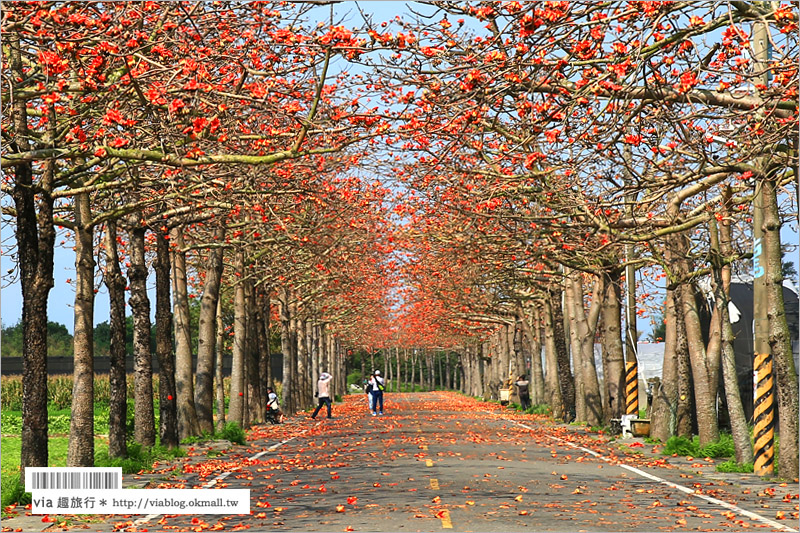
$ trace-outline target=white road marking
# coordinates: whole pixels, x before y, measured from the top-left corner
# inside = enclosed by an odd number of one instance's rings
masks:
[[[248,460],[255,460],[285,444],[305,434],[309,430],[307,430],[297,435],[279,442],[256,454],[248,458]],[[210,481],[202,485],[201,488],[209,488],[215,485],[233,473],[232,470],[221,474]],[[151,514],[134,521],[132,525],[136,526],[147,523],[157,517],[162,515],[160,514]]]
[[[695,492],[695,490],[669,481],[626,464],[617,463],[616,466],[630,471],[648,479],[655,481],[678,490],[692,496],[696,497],[725,508],[754,520],[767,524],[772,527],[783,531],[794,532],[799,531],[780,523],[719,499]],[[594,451],[575,444],[555,436],[545,435],[548,437],[590,454],[612,464],[612,460]],[[532,431],[536,431],[536,429],[523,423],[510,419],[502,418],[503,421],[511,422]]]

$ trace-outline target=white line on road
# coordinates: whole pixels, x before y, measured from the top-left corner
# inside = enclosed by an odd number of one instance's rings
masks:
[[[299,434],[279,442],[256,454],[248,458],[248,460],[255,460],[285,444],[305,434],[309,430],[306,430]],[[203,489],[212,487],[233,473],[231,470],[223,473],[201,486]],[[144,524],[161,515],[162,514],[150,514],[133,522],[134,527]]]
[[[711,497],[707,495],[699,493],[692,489],[669,481],[626,464],[616,463],[616,466],[626,469],[648,479],[658,482],[681,491],[687,494],[707,501],[748,517],[753,520],[762,522],[776,529],[791,532],[799,531],[780,523],[719,499]],[[562,442],[572,447],[583,451],[601,459],[609,463],[614,464],[610,459],[594,451],[575,444],[555,436],[545,435],[551,439]],[[502,420],[516,424],[532,431],[536,431],[536,429],[523,423],[511,419],[501,418]]]

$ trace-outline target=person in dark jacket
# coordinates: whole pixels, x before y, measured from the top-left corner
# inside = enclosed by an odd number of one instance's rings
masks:
[[[530,397],[530,382],[526,379],[526,375],[520,375],[515,383],[520,401],[521,406],[522,410],[526,410],[531,406]]]

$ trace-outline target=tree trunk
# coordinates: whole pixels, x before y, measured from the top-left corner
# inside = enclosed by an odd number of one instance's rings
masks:
[[[174,448],[179,445],[177,411],[175,400],[177,394],[175,380],[175,355],[173,350],[172,335],[173,331],[170,296],[170,258],[169,243],[164,229],[156,229],[156,241],[157,251],[155,264],[156,282],[156,353],[159,364],[159,396],[160,406],[159,435],[161,447]]]
[[[386,381],[386,392],[391,392],[392,383],[394,383],[394,365],[392,365],[392,359],[391,352],[389,348],[385,348],[386,354],[383,358],[383,366],[385,371],[383,376]]]
[[[297,398],[299,402],[297,406],[300,410],[312,405],[313,392],[317,383],[310,384],[311,380],[309,376],[311,370],[307,362],[307,355],[305,337],[305,321],[295,317],[292,321],[292,335],[295,340],[297,365]]]
[[[414,391],[415,379],[416,356],[416,350],[415,348],[409,360],[410,364],[409,385],[410,385],[409,389],[412,393]]]
[[[550,298],[547,302],[551,309],[553,336],[556,351],[559,379],[562,401],[564,405],[564,422],[572,422],[576,417],[575,394],[575,383],[570,366],[569,354],[566,343],[567,339],[564,330],[564,317],[562,305],[562,292],[559,287],[549,287]]]
[[[76,287],[74,311],[74,363],[73,386],[67,466],[73,467],[94,465],[94,378],[93,364],[94,282],[95,263],[93,255],[93,227],[91,223],[91,207],[88,192],[74,197],[76,272]]]
[[[579,274],[575,272],[568,272],[566,294],[570,320],[570,336],[576,376],[580,376],[580,388],[576,398],[576,409],[578,420],[585,422],[592,426],[601,425],[603,415],[602,404],[594,357],[594,340],[601,302],[601,295],[603,291],[603,283],[602,278],[595,276],[592,304],[588,316],[584,310],[583,297],[583,285]],[[579,407],[583,406],[583,417]]]
[[[525,354],[529,352],[523,345],[523,334],[521,324],[515,318],[513,325],[509,325],[509,344],[512,349],[512,378],[515,382],[519,375],[526,374],[530,380],[529,370],[526,367],[526,361]],[[529,394],[531,391],[531,387],[529,387]]]
[[[791,340],[786,318],[783,294],[783,282],[780,233],[781,225],[775,181],[764,179],[762,192],[764,205],[763,252],[767,297],[767,314],[769,322],[769,345],[773,360],[778,406],[778,432],[780,436],[780,452],[778,456],[778,476],[791,480],[798,476],[798,378],[792,351]]]
[[[505,344],[505,324],[495,334],[493,337],[492,352],[494,377],[496,381],[496,389],[495,393],[499,400],[499,389],[504,388],[508,380],[508,356]]]
[[[478,392],[479,385],[477,364],[476,345],[467,345],[465,348],[466,373],[465,385],[467,394],[474,397],[481,396],[483,391]]]
[[[224,266],[223,262],[224,248],[219,247],[209,250],[201,301],[198,325],[198,341],[197,356],[195,402],[199,428],[201,432],[212,434],[214,430],[213,409],[213,372],[217,338],[216,325],[217,308],[220,297],[220,284]],[[214,238],[216,242],[221,244],[224,239],[225,229],[222,225],[217,228]]]
[[[602,311],[598,320],[597,333],[599,339],[598,345],[600,352],[601,371],[598,375],[598,381],[600,385],[601,401],[603,408],[603,422],[607,425],[611,417],[609,404],[611,399],[607,385],[608,381],[609,372],[608,368],[611,355],[606,347],[602,336],[605,328]],[[601,373],[603,378],[599,377]]]
[[[346,390],[347,382],[347,375],[346,358],[341,345],[337,342],[337,349],[335,359],[332,366],[335,370],[335,377],[333,381],[334,386],[330,394],[341,394]]]
[[[384,348],[381,353],[383,354],[383,379],[388,380],[392,378],[389,375],[389,370],[390,366],[389,359],[389,348]],[[386,385],[388,391],[389,382],[387,380]]]
[[[308,407],[312,404],[311,399],[317,383],[311,384],[308,373],[308,369],[305,358],[305,350],[304,333],[301,329],[302,322],[298,317],[299,310],[297,308],[297,303],[292,306],[293,311],[290,326],[291,347],[293,352],[292,358],[293,362],[292,380],[293,386],[296,392],[295,397],[295,409],[304,409]]]
[[[292,373],[292,355],[290,326],[289,291],[284,287],[282,291],[282,298],[280,302],[281,332],[281,343],[283,359],[282,397],[283,403],[283,408],[288,414],[290,409],[294,407],[294,403],[293,399],[295,394],[291,387]]]
[[[29,466],[48,467],[47,352],[47,305],[49,292],[53,285],[53,253],[55,234],[53,227],[53,200],[48,186],[40,195],[37,218],[37,201],[32,186],[32,170],[30,165],[26,164],[15,167],[15,185],[13,193],[16,211],[16,236],[22,293],[23,361],[23,404],[20,467],[23,480],[25,468]],[[45,170],[51,177],[47,180],[52,182],[52,170]]]
[[[418,369],[418,385],[421,390],[424,391],[426,390],[425,383],[426,382],[425,377],[424,367],[425,359],[427,356],[426,349],[420,349],[417,359]]]
[[[105,265],[104,282],[108,290],[110,306],[110,334],[109,409],[109,438],[108,455],[113,458],[123,458],[127,456],[127,392],[126,347],[125,293],[126,283],[121,271],[117,247],[117,227],[115,221],[108,221],[104,238]]]
[[[250,281],[244,281],[244,272],[241,281],[243,285],[244,295],[244,331],[243,340],[244,344],[243,349],[243,374],[241,379],[242,383],[242,414],[240,426],[247,429],[250,425],[250,418],[251,414],[250,407],[250,393],[251,373],[252,369],[251,364],[251,355],[252,343],[250,337],[250,299],[249,295]]]
[[[151,342],[150,302],[147,292],[147,281],[148,273],[145,261],[145,228],[141,226],[138,218],[134,217],[129,231],[130,251],[130,266],[128,273],[130,290],[129,303],[132,309],[133,323],[134,379],[134,440],[144,446],[153,446],[155,442],[154,402]]]
[[[464,374],[464,378],[462,381],[462,392],[470,396],[474,396],[474,388],[471,381],[472,377],[471,372],[471,351],[469,346],[465,345],[463,348],[463,353],[459,354],[459,357],[462,361],[461,367],[463,368]]]
[[[333,387],[330,392],[334,395],[339,394],[346,390],[347,384],[347,367],[346,362],[347,360],[343,348],[337,339],[335,355],[331,368],[334,368],[334,374],[335,376],[332,382]]]
[[[474,346],[473,359],[475,361],[473,368],[475,379],[476,391],[479,391],[475,394],[485,399],[485,398],[491,394],[486,385],[490,372],[490,365],[487,369],[487,361],[483,355],[483,344],[478,344]]]
[[[47,161],[37,190],[33,190],[33,164],[25,163],[13,167],[14,178],[12,195],[16,213],[15,232],[22,293],[23,359],[23,396],[20,468],[23,481],[25,468],[29,466],[48,467],[47,357],[47,305],[49,293],[54,284],[53,278],[55,233],[52,195],[55,161]],[[30,150],[26,99],[14,94],[11,105],[15,134],[8,146],[10,152]],[[10,49],[9,70],[14,79],[26,79],[23,67],[19,33],[15,31],[7,41]]]
[[[678,436],[692,437],[696,423],[694,390],[687,336],[682,305],[680,303],[679,291],[677,289],[675,301],[677,322],[677,352],[678,374],[678,412],[676,432]]]
[[[268,397],[267,388],[272,386],[270,342],[269,337],[270,303],[269,287],[263,287],[258,292],[257,317],[257,336],[259,351],[258,373],[259,379],[259,391],[262,399],[261,406],[261,419],[266,421],[266,405]]]
[[[307,369],[305,382],[308,405],[316,405],[317,401],[314,395],[317,383],[322,372],[326,372],[335,377],[331,382],[331,386],[335,387],[339,378],[338,373],[338,369],[323,367],[317,344],[318,340],[317,337],[318,329],[315,323],[316,319],[313,314],[309,314],[300,324],[302,330],[302,339],[305,345],[305,364]],[[331,399],[334,398],[333,390],[331,390]]]
[[[365,354],[362,352],[360,352],[359,355],[361,370],[362,381],[366,379],[367,379],[367,374],[366,363]]]
[[[547,403],[550,405],[554,418],[567,421],[567,416],[569,412],[565,404],[562,393],[562,383],[558,352],[555,339],[555,332],[553,312],[550,299],[545,299],[543,304],[542,313],[544,321],[543,327],[544,331],[544,346],[546,367],[545,380],[545,385],[548,399]]]
[[[312,370],[311,375],[311,383],[315,385],[319,378],[321,371],[327,371],[327,368],[322,368],[319,347],[320,343],[319,332],[319,326],[314,324],[312,320],[307,320],[306,331],[309,347],[309,351],[311,355],[310,364]]]
[[[217,416],[217,422],[216,426],[219,432],[225,427],[226,423],[225,398],[224,375],[224,359],[225,345],[224,326],[222,314],[222,301],[221,294],[216,303],[216,325],[215,356],[216,360],[215,367],[215,381]]]
[[[426,381],[425,376],[425,361],[428,357],[427,348],[423,348],[425,349],[421,349],[417,359],[419,366],[419,386],[420,390],[425,391],[426,389],[425,385]]]
[[[679,400],[686,403],[679,404],[678,423],[676,430],[679,436],[691,436],[694,431],[692,412],[696,417],[702,445],[718,439],[718,426],[716,412],[716,402],[717,382],[711,387],[709,383],[711,373],[700,326],[699,312],[693,286],[685,282],[690,272],[690,264],[688,259],[689,241],[686,234],[676,234],[668,238],[665,248],[665,259],[670,270],[669,283],[675,285],[675,305],[678,318],[677,328],[677,338],[679,342],[677,349]],[[693,411],[685,412],[695,406]]]
[[[730,322],[728,307],[729,302],[731,273],[730,264],[724,264],[725,257],[730,257],[732,252],[730,242],[730,226],[724,222],[722,230],[718,230],[715,218],[710,223],[711,251],[711,256],[715,305],[719,311],[717,315],[720,321],[721,339],[721,359],[723,383],[732,436],[734,442],[736,461],[741,464],[753,460],[753,450],[743,406],[740,395],[733,344],[734,338],[733,328]]]
[[[395,357],[396,373],[396,377],[393,388],[393,392],[399,392],[401,385],[401,359],[400,354],[399,347],[395,347]]]
[[[248,281],[246,289],[247,321],[247,404],[247,425],[258,424],[264,420],[260,417],[263,410],[263,406],[266,402],[262,401],[259,382],[260,374],[259,366],[260,358],[260,347],[258,341],[258,325],[256,305],[256,290],[252,281]]]
[[[699,439],[701,447],[719,440],[719,433],[716,406],[716,400],[718,388],[718,375],[712,355],[707,352],[701,331],[699,311],[694,286],[689,283],[683,283],[680,288],[691,368],[693,378]]]
[[[517,304],[517,319],[522,329],[522,340],[523,346],[527,345],[531,363],[530,368],[531,396],[532,405],[538,405],[544,403],[546,397],[553,398],[547,394],[545,390],[545,386],[544,373],[542,363],[542,346],[539,333],[539,310],[537,306],[532,306],[532,310],[533,321],[529,320],[529,316],[525,311],[521,304]]]
[[[513,340],[509,337],[510,324],[503,324],[499,332],[499,344],[501,351],[500,370],[501,368],[501,380],[505,389],[512,379],[516,377],[516,370],[514,366]]]
[[[174,297],[174,329],[176,370],[175,374],[176,388],[176,404],[178,420],[178,431],[180,440],[201,434],[200,428],[194,401],[194,378],[192,360],[190,320],[186,267],[186,255],[184,249],[183,227],[178,227],[171,230],[172,256],[172,281]]]
[[[448,351],[447,353],[446,351],[445,368],[446,378],[445,387],[448,391],[453,389],[453,374],[451,364],[452,354]]]
[[[320,323],[320,356],[321,360],[320,361],[321,367],[328,371],[328,369],[333,368],[333,364],[334,359],[331,352],[331,337],[329,329],[326,323]]]
[[[481,343],[480,350],[480,354],[481,358],[488,367],[483,374],[483,389],[485,395],[494,400],[499,400],[499,383],[500,379],[499,364],[499,357],[497,347],[497,335],[492,335],[487,342]]]
[[[664,356],[662,364],[662,376],[659,384],[653,391],[653,401],[651,411],[651,436],[665,443],[670,437],[676,434],[677,428],[679,399],[678,384],[679,377],[678,370],[678,317],[676,313],[675,290],[667,288],[664,309],[666,329],[664,344]]]
[[[432,349],[430,351],[426,351],[425,361],[427,373],[427,390],[431,391],[435,390],[435,376],[434,353]]]
[[[298,346],[297,318],[299,313],[298,302],[296,301],[289,303],[291,320],[289,326],[290,369],[290,386],[293,390],[293,403],[291,407],[292,413],[302,409],[307,405],[306,399],[308,395],[312,395],[314,391],[309,391],[303,384],[306,376],[300,376],[298,370],[298,357],[299,353]]]
[[[626,400],[625,383],[625,369],[623,347],[621,335],[620,274],[619,270],[605,273],[605,295],[602,301],[602,335],[604,351],[607,355],[605,359],[606,366],[604,376],[605,389],[608,399],[608,411],[611,417],[618,418],[624,413]]]
[[[234,422],[243,428],[244,414],[244,405],[246,342],[246,313],[244,279],[245,273],[244,256],[243,252],[236,252],[235,270],[237,277],[234,289],[234,343],[233,348],[230,393],[228,420]],[[285,397],[287,393],[285,389],[283,393]]]

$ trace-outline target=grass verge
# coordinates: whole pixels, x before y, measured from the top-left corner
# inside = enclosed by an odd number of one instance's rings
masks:
[[[21,452],[21,439],[17,436],[0,438],[0,448],[2,448],[2,457],[0,457],[0,469],[2,473],[2,480],[0,484],[2,508],[14,503],[30,504],[30,493],[24,492],[24,485],[21,481],[19,472]],[[48,441],[48,466],[66,466],[66,462],[68,446],[68,437],[50,437]],[[96,436],[95,441],[96,455],[107,453],[108,443],[106,438]]]
[[[182,457],[186,455],[186,451],[181,448],[177,448],[171,449],[158,445],[151,447],[145,447],[139,444],[132,443],[128,445],[128,457],[124,458],[113,458],[109,457],[107,448],[103,451],[96,454],[95,462],[95,466],[102,467],[122,467],[122,474],[130,474],[137,473],[151,469],[154,462],[168,460],[178,457]]]
[[[724,473],[753,473],[754,469],[754,465],[751,463],[745,463],[741,464],[736,462],[734,458],[716,465],[716,471]]]

